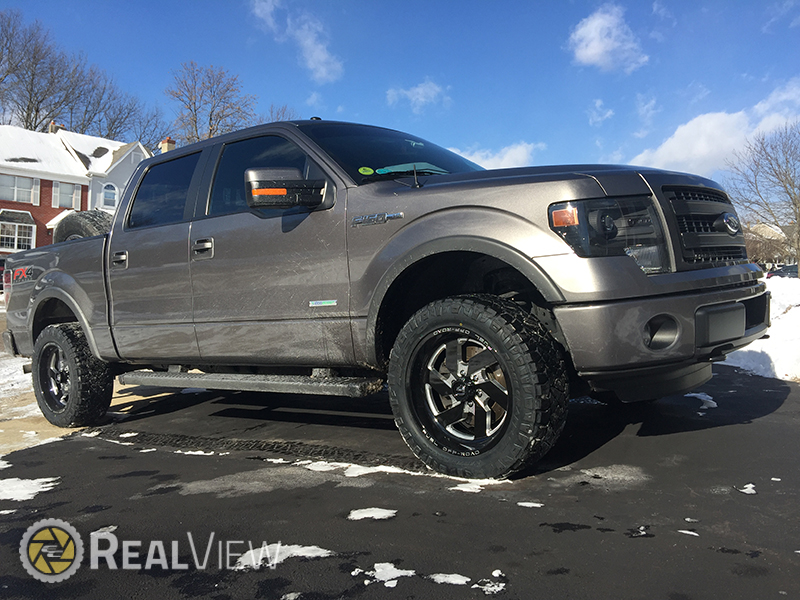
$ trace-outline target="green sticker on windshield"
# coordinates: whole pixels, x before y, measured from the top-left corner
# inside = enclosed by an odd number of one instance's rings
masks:
[[[362,167],[358,169],[359,173],[365,176],[368,176],[374,174],[374,170],[372,168],[366,167]]]

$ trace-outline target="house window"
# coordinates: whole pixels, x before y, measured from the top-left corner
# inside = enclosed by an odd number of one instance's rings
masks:
[[[14,251],[31,249],[33,247],[34,231],[34,226],[32,225],[14,223],[0,222],[0,249]]]
[[[80,211],[80,203],[81,185],[70,184],[61,182],[53,182],[53,193],[52,204],[53,208],[73,208]]]
[[[0,175],[0,200],[5,200],[28,203],[33,203],[34,180],[30,178],[5,175]]]
[[[108,182],[103,188],[103,206],[110,208],[115,208],[117,203],[118,196],[118,192],[116,186]]]

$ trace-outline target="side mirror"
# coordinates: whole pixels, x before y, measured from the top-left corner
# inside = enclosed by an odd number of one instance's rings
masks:
[[[245,170],[245,181],[247,189],[247,204],[252,208],[292,208],[297,206],[310,207],[317,207],[323,202],[326,180],[304,180],[300,170],[296,168],[253,168]]]

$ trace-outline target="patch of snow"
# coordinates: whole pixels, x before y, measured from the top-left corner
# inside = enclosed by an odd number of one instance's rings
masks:
[[[374,581],[384,582],[385,587],[395,587],[398,581],[395,581],[401,577],[410,577],[416,574],[414,570],[405,570],[396,568],[392,563],[375,563],[373,571],[367,571],[366,575],[372,577]]]
[[[496,578],[503,577],[504,575],[504,573],[500,570],[498,569],[492,572],[492,576]]]
[[[777,478],[773,477],[772,479],[771,477],[771,481],[775,482],[779,482],[783,480],[781,478]]]
[[[0,470],[11,467],[12,466],[11,463],[8,462],[4,460],[0,459]]]
[[[119,435],[120,438],[125,438],[134,437],[139,435],[139,433],[135,432],[130,432],[128,433],[124,433]]]
[[[103,534],[112,533],[118,529],[118,526],[114,525],[110,525],[101,528],[90,533],[90,536],[102,535]]]
[[[364,509],[355,509],[351,511],[347,518],[354,521],[366,519],[383,520],[394,518],[398,510],[377,508],[366,508]]]
[[[477,493],[482,492],[484,488],[478,483],[474,482],[469,482],[465,483],[459,484],[453,487],[449,488],[450,490],[467,492],[470,493]]]
[[[82,432],[81,437],[83,437],[91,438],[99,436],[100,432],[98,431],[94,431],[94,432],[87,433],[83,433]]]
[[[0,480],[0,500],[24,501],[31,500],[40,493],[54,488],[59,482],[59,477],[51,477],[28,480],[17,478],[4,479]]]
[[[157,449],[155,448],[150,448],[146,449],[143,449],[138,452],[142,453],[148,453],[157,451]]]
[[[738,491],[744,494],[753,495],[757,494],[757,491],[755,489],[755,485],[752,483],[748,483],[741,489],[736,488],[737,490]]]
[[[207,456],[214,455],[214,451],[203,451],[199,450],[193,451],[185,451],[177,450],[173,453],[185,455],[200,456]]]
[[[711,396],[705,393],[699,392],[694,392],[692,393],[688,393],[683,396],[688,397],[693,397],[701,400],[702,404],[700,407],[701,410],[712,408],[717,408],[718,406]]]
[[[687,517],[687,518],[684,519],[685,522],[690,523],[699,523],[699,520],[692,518]]]
[[[471,586],[473,590],[474,589],[480,589],[487,595],[492,595],[497,594],[501,592],[505,589],[505,583],[501,582],[497,582],[486,579],[484,579]]]
[[[33,391],[32,382],[32,376],[23,372],[23,365],[30,363],[30,359],[23,357],[13,357],[4,352],[0,351],[0,398],[16,396]],[[35,401],[31,406],[36,406]]]
[[[281,600],[297,600],[302,597],[302,593],[300,592],[290,592],[292,593],[283,594],[285,595],[281,596]]]
[[[434,574],[427,577],[438,584],[463,585],[467,585],[471,580],[470,578],[459,574]]]
[[[275,544],[264,545],[245,552],[237,560],[233,570],[243,570],[259,568],[263,565],[275,566],[290,558],[298,557],[303,558],[324,558],[334,556],[334,552],[317,546],[285,545],[279,542]]]
[[[699,537],[699,533],[696,532],[691,530],[678,530],[678,532],[683,534],[692,536]]]
[[[539,508],[544,507],[544,503],[532,502],[517,502],[517,505],[524,508]]]
[[[800,319],[800,279],[774,277],[765,281],[768,289],[771,293],[771,313],[772,325],[768,331],[769,339],[756,340],[745,348],[728,355],[725,364],[738,367],[757,375],[787,380],[800,380]]]
[[[7,515],[12,514],[16,512],[16,509],[7,509],[5,510],[0,510],[0,515]]]

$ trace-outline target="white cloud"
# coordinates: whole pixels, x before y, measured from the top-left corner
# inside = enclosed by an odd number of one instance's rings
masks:
[[[624,19],[624,8],[614,4],[606,4],[576,25],[570,36],[569,45],[574,54],[574,59],[578,64],[597,67],[605,71],[622,70],[629,74],[647,63],[649,57],[644,54],[635,35]]]
[[[319,92],[315,92],[311,93],[309,97],[308,97],[305,104],[313,108],[317,108],[321,107],[322,103],[322,98]]]
[[[643,94],[637,94],[636,103],[637,113],[641,123],[641,127],[638,131],[634,133],[635,137],[640,138],[646,137],[650,132],[654,117],[660,110],[656,105],[656,98],[651,96],[649,97]]]
[[[547,149],[545,143],[532,143],[520,142],[503,148],[497,152],[481,149],[476,149],[464,151],[454,148],[450,148],[450,150],[487,169],[496,169],[529,166],[533,163],[533,158],[534,152]]]
[[[445,107],[449,106],[451,100],[447,95],[445,89],[429,79],[426,78],[424,82],[408,89],[399,89],[393,88],[388,90],[386,94],[387,102],[391,107],[404,99],[410,103],[412,111],[416,114],[422,113],[425,107],[429,105],[441,103]]]
[[[630,164],[634,164],[696,173],[710,177],[715,171],[726,169],[726,162],[733,158],[733,152],[742,148],[749,137],[759,131],[770,132],[783,125],[800,119],[800,78],[795,78],[774,91],[766,98],[751,108],[732,113],[720,112],[702,114],[679,126],[671,136],[656,148],[646,150],[633,158]]]
[[[782,1],[773,3],[767,7],[766,11],[768,18],[767,22],[762,27],[762,33],[771,33],[771,27],[777,23],[783,23],[789,20],[789,27],[792,28],[800,25],[800,16],[790,14],[796,13],[800,7],[800,3],[796,0],[784,0]]]
[[[610,118],[614,115],[614,111],[611,109],[605,109],[603,101],[600,99],[595,99],[593,106],[587,113],[589,117],[589,124],[592,126],[598,126],[602,124],[602,122]]]
[[[289,38],[298,46],[303,64],[309,70],[313,80],[321,84],[336,81],[342,77],[344,70],[342,61],[328,50],[327,30],[320,20],[308,13],[297,15],[289,14],[288,9],[284,9],[280,0],[252,0],[253,13],[275,37],[279,43]]]

